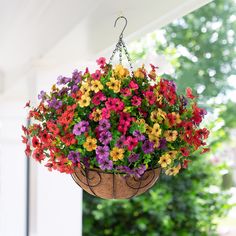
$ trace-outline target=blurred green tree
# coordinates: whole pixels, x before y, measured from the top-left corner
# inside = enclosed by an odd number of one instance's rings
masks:
[[[214,165],[204,157],[194,157],[188,170],[183,171],[176,177],[162,176],[160,181],[149,192],[128,201],[103,200],[92,197],[85,193],[84,197],[83,218],[83,235],[121,235],[176,236],[193,236],[216,235],[216,219],[226,214],[229,207],[227,203],[228,194],[220,190],[221,178],[219,165]],[[231,75],[236,73],[236,54],[235,45],[236,19],[235,15],[236,9],[235,0],[216,0],[163,28],[166,43],[161,42],[156,38],[155,48],[170,57],[179,52],[180,56],[172,58],[176,69],[174,75],[180,92],[184,91],[186,87],[193,87],[198,93],[199,99],[212,115],[209,119],[210,129],[218,125],[215,129],[211,139],[211,146],[213,151],[217,150],[222,142],[228,139],[230,130],[236,127],[235,110],[235,103],[227,97],[227,92],[230,88],[227,78]],[[148,49],[143,43],[143,51],[139,53],[134,53],[134,57],[139,58],[145,56]],[[168,74],[163,77],[170,77]]]

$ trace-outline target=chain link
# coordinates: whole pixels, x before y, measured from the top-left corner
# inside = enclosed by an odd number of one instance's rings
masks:
[[[121,35],[119,39],[118,43],[117,43],[115,48],[114,51],[113,51],[109,61],[109,64],[111,64],[114,57],[117,51],[119,51],[119,61],[121,65],[122,63],[122,49],[124,49],[125,54],[128,61],[131,72],[132,78],[134,75],[133,68],[130,56],[127,49],[125,44],[123,40],[123,35]]]

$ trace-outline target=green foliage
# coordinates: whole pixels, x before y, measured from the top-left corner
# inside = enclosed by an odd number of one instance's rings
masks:
[[[227,201],[228,195],[221,192],[220,187],[221,181],[217,167],[203,159],[197,159],[193,161],[188,171],[182,171],[179,175],[172,177],[162,175],[160,181],[148,192],[138,197],[128,200],[103,200],[95,198],[84,192],[84,203],[83,208],[84,212],[83,233],[84,236],[90,236],[92,232],[96,229],[96,236],[104,235],[117,236],[128,236],[132,235],[139,236],[147,235],[164,236],[215,235],[215,231],[216,227],[215,220],[225,214],[228,209]]]

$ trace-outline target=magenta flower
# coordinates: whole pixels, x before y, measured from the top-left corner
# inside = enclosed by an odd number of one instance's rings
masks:
[[[101,75],[101,71],[100,70],[96,70],[96,72],[92,74],[91,73],[91,77],[95,80],[100,80]]]
[[[118,148],[123,148],[124,146],[125,139],[125,135],[122,135],[117,141],[115,146],[120,147]]]
[[[97,64],[102,68],[104,68],[104,67],[106,63],[106,58],[104,57],[100,57],[97,61],[96,59]]]
[[[125,142],[125,146],[126,145],[128,150],[131,151],[138,145],[138,139],[134,137],[130,136],[128,136]]]
[[[142,99],[140,97],[136,96],[134,96],[131,100],[132,105],[135,106],[140,106],[142,102]]]

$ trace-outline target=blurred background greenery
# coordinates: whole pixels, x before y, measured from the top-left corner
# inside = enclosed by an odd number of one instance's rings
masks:
[[[206,108],[208,112],[205,122],[211,132],[209,143],[211,152],[203,156],[193,156],[189,168],[173,178],[162,175],[160,180],[149,192],[130,200],[104,200],[92,197],[84,192],[83,211],[83,236],[92,235],[96,228],[96,235],[128,236],[132,235],[165,236],[190,236],[218,235],[217,226],[235,204],[232,193],[235,192],[235,160],[236,100],[235,92],[236,84],[236,47],[235,43],[236,21],[236,2],[232,0],[216,0],[188,15],[175,21],[162,29],[154,32],[131,44],[132,56],[134,60],[145,60],[150,52],[160,54],[164,54],[166,58],[174,68],[174,72],[164,75],[164,77],[175,79],[179,92],[184,92],[186,87],[192,87],[197,91],[201,106]],[[236,221],[231,223],[235,225]]]

